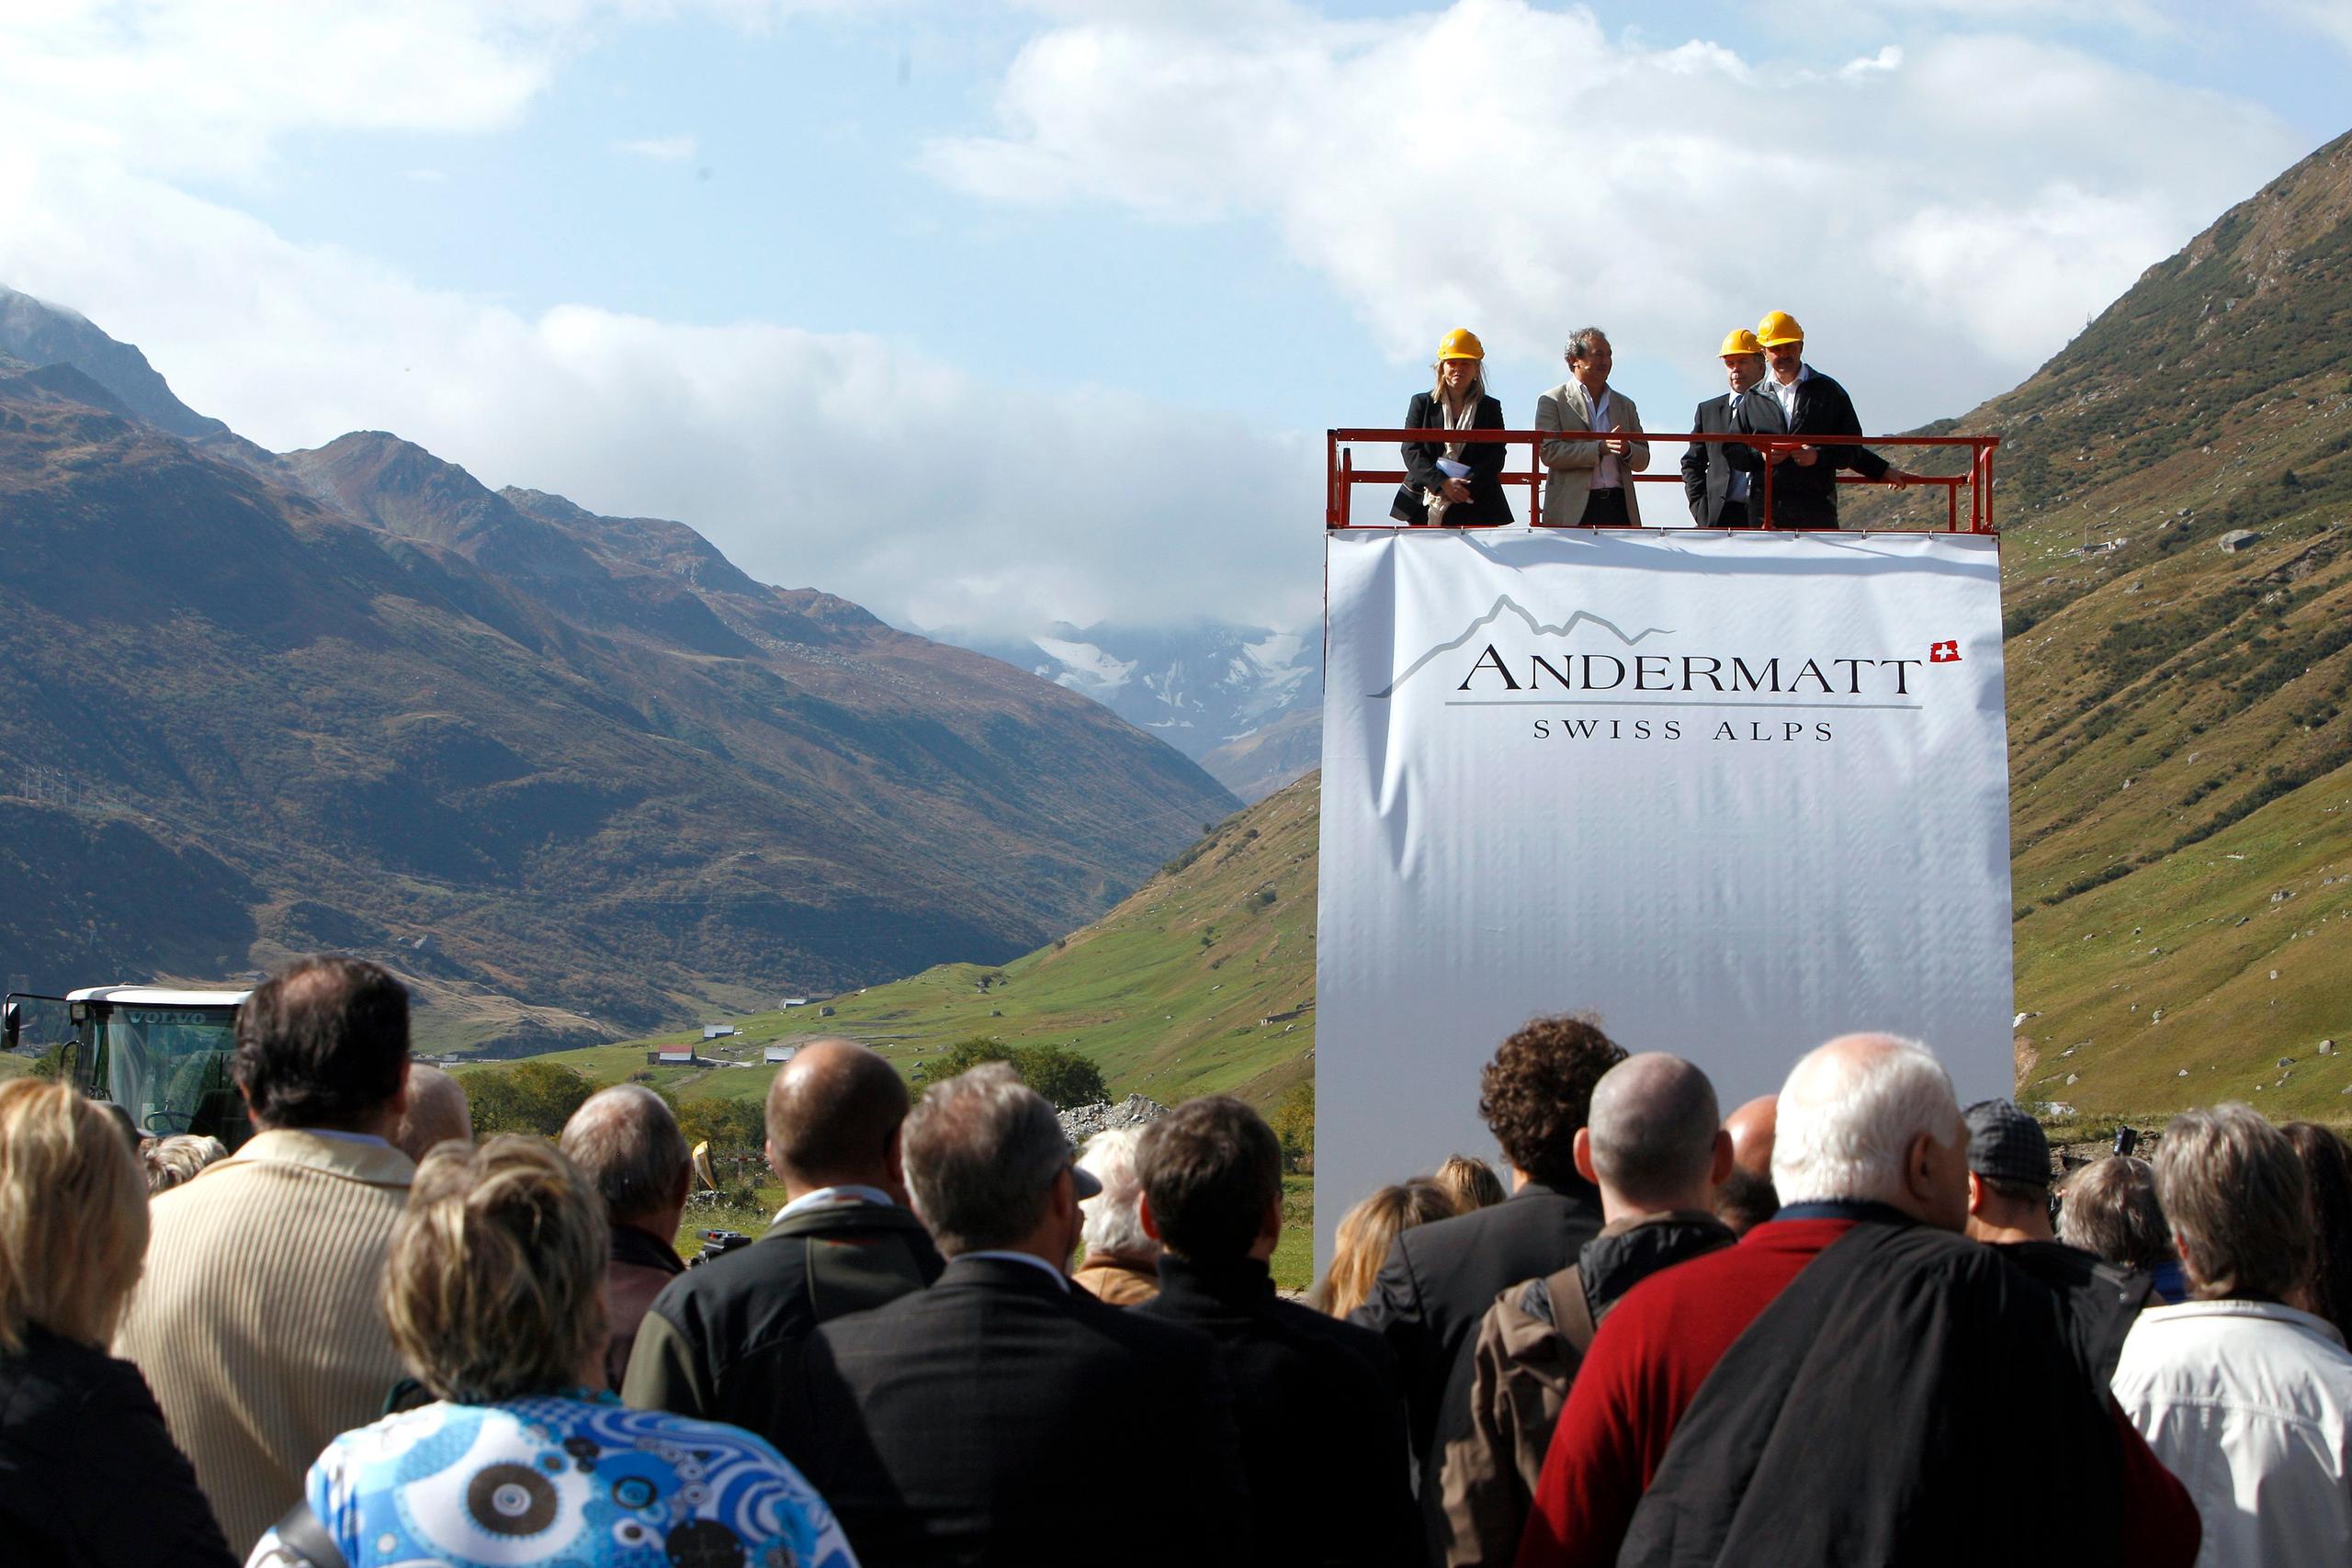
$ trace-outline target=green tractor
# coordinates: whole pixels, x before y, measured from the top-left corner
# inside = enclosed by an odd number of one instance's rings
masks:
[[[7,1051],[17,1052],[28,1043],[54,1049],[57,1070],[95,1100],[119,1106],[144,1134],[159,1136],[186,1133],[214,1135],[233,1151],[253,1134],[245,1106],[229,1073],[238,1010],[250,992],[115,986],[77,988],[62,998],[9,992],[0,1021]]]

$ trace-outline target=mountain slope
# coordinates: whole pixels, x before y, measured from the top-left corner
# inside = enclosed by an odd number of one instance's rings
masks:
[[[163,431],[192,440],[226,435],[228,427],[185,406],[136,347],[114,339],[77,313],[0,286],[0,352],[33,367],[70,365],[104,389],[128,412]]]
[[[1016,643],[975,641],[968,644],[1102,703],[1195,760],[1243,799],[1259,799],[1319,764],[1320,629],[1289,633],[1205,620],[1184,626],[1157,628],[1097,626],[1081,630],[1063,624]]]
[[[554,496],[493,493],[423,449],[374,432],[252,463],[60,392],[58,376],[36,389],[0,384],[0,971],[46,987],[164,972],[209,978],[322,945],[391,961],[430,1005],[429,1041],[510,1048],[616,1035],[779,988],[838,988],[958,957],[1006,959],[1096,914],[1234,801],[1194,766],[1094,705],[989,659],[900,633],[831,595],[757,585],[677,524],[596,517]]]
[[[2020,1093],[2101,1112],[2150,1111],[2228,1095],[2304,1114],[2346,1115],[2352,1062],[2318,1053],[2319,1040],[2352,1036],[2352,720],[2341,713],[2352,673],[2352,140],[2343,137],[2280,176],[2143,278],[2030,380],[1955,423],[1997,432],[2007,621],[2018,1008],[2030,1013],[2020,1040]]]
[[[922,1059],[970,1036],[1068,1046],[1099,1064],[1114,1099],[1137,1091],[1166,1103],[1209,1092],[1232,1092],[1267,1110],[1313,1069],[1317,775],[1311,775],[1223,822],[1101,919],[1000,967],[960,963],[827,999],[835,1013],[820,1018],[813,1008],[758,1012],[736,1020],[741,1034],[704,1052],[714,1064],[738,1058],[759,1064],[764,1044],[820,1033],[843,1033],[868,1043],[910,1074]],[[774,1074],[764,1066],[645,1067],[645,1053],[661,1044],[698,1044],[699,1030],[553,1056],[606,1082],[641,1073],[679,1094],[758,1100]]]

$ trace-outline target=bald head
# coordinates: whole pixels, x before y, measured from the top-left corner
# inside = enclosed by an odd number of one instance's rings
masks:
[[[1783,1203],[1834,1200],[1887,1202],[1919,1220],[1956,1231],[1966,1222],[1968,1135],[1949,1078],[1932,1053],[1919,1043],[1884,1034],[1853,1034],[1834,1039],[1799,1059],[1779,1095],[1772,1175]]]
[[[862,1044],[845,1039],[825,1038],[803,1044],[778,1072],[770,1088],[765,1108],[768,1158],[791,1196],[829,1186],[856,1183],[895,1191],[899,1188],[899,1135],[910,1104],[905,1085],[890,1064]]]
[[[1579,1163],[1600,1188],[1609,1217],[1708,1207],[1710,1195],[1729,1158],[1728,1141],[1718,1126],[1719,1109],[1713,1085],[1704,1073],[1684,1059],[1660,1052],[1633,1055],[1604,1073],[1594,1089],[1587,1128],[1578,1136]]]
[[[1778,1096],[1767,1094],[1746,1102],[1734,1111],[1724,1124],[1733,1142],[1735,1165],[1745,1172],[1770,1179],[1777,1122]]]
[[[407,1106],[402,1120],[390,1141],[413,1160],[421,1160],[429,1149],[446,1141],[472,1142],[473,1133],[469,1105],[462,1085],[451,1075],[431,1065],[413,1064],[409,1072]]]

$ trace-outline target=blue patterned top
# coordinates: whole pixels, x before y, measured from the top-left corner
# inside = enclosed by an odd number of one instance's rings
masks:
[[[438,1403],[343,1434],[314,1462],[306,1480],[309,1504],[354,1568],[856,1568],[856,1560],[825,1501],[768,1442],[733,1427],[622,1406],[609,1394],[525,1397],[483,1406]],[[247,1568],[271,1568],[284,1561],[274,1529],[255,1548]]]

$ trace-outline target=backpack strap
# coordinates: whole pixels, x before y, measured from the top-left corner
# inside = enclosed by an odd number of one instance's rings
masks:
[[[346,1558],[305,1498],[297,1502],[273,1527],[280,1547],[296,1553],[312,1568],[349,1568]]]
[[[1573,1265],[1547,1280],[1555,1325],[1564,1341],[1574,1350],[1579,1359],[1589,1348],[1597,1332],[1597,1325],[1581,1279],[1580,1265]]]

